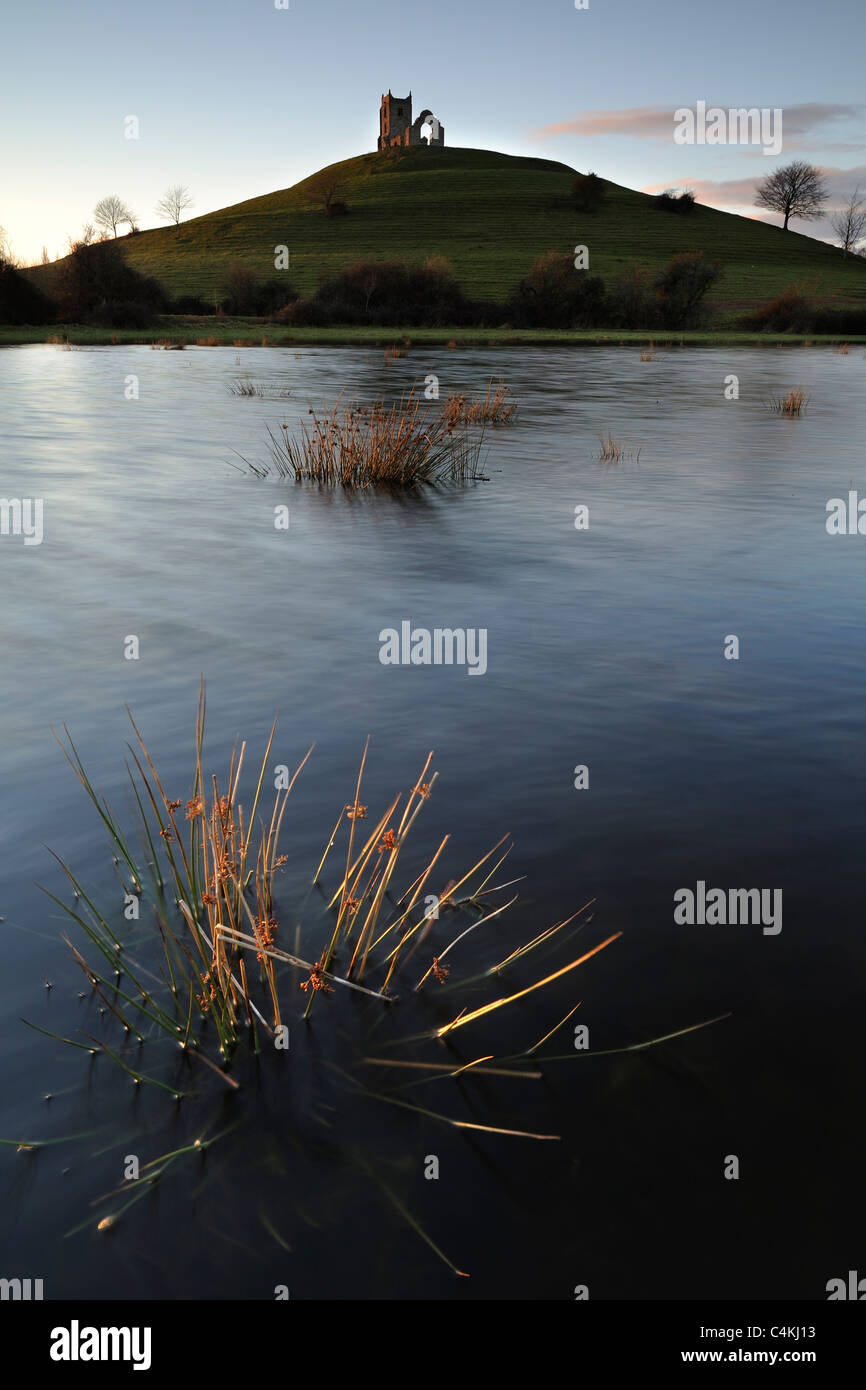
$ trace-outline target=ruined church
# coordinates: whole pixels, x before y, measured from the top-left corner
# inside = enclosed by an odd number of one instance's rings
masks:
[[[424,109],[413,123],[412,116],[412,93],[405,98],[394,97],[390,91],[387,95],[382,95],[380,110],[380,132],[377,149],[384,150],[391,147],[428,145],[445,146],[444,128],[429,109]],[[430,135],[421,135],[424,126],[429,127]]]

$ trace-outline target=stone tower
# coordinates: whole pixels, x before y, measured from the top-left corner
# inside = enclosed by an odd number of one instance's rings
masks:
[[[412,121],[412,92],[405,98],[395,97],[390,91],[381,97],[380,114],[380,132],[378,142],[378,150],[399,146],[437,145],[445,146],[444,128],[429,109],[424,109],[416,120]],[[429,124],[432,132],[429,137],[422,137],[421,130],[425,123]]]

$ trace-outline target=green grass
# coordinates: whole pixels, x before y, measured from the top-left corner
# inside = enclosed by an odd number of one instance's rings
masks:
[[[349,216],[330,219],[309,198],[310,180],[174,226],[155,229],[122,239],[131,266],[156,277],[172,295],[195,294],[211,302],[231,263],[241,263],[265,280],[282,274],[302,293],[310,293],[321,279],[363,257],[422,259],[437,253],[451,262],[462,288],[474,297],[504,300],[535,259],[549,249],[567,250],[582,242],[589,247],[591,272],[610,280],[635,260],[656,271],[677,252],[699,249],[721,259],[725,270],[712,295],[722,322],[730,324],[743,313],[799,282],[808,294],[832,303],[866,304],[866,262],[805,235],[699,205],[689,217],[656,210],[649,196],[606,181],[606,201],[594,215],[572,210],[568,194],[575,170],[559,162],[480,150],[413,148],[362,155],[332,166],[343,181]],[[275,246],[288,245],[291,261],[289,271],[274,271]],[[33,269],[33,279],[49,290],[55,266]],[[388,340],[381,328],[375,338]]]
[[[798,335],[726,329],[686,330],[660,334],[659,330],[591,330],[448,328],[392,329],[368,327],[287,328],[259,319],[205,319],[167,315],[152,329],[109,329],[88,325],[0,326],[0,345],[50,343],[92,346],[115,344],[157,344],[168,341],[194,348],[198,339],[216,339],[215,348],[249,347],[362,346],[384,350],[404,333],[412,340],[406,360],[411,364],[416,350],[428,347],[521,346],[653,345],[656,350],[689,345],[792,346],[866,343],[866,335]]]

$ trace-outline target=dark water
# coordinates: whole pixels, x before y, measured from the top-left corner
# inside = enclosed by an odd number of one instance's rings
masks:
[[[3,853],[0,867],[2,1138],[67,1140],[31,1153],[0,1146],[0,1275],[45,1278],[46,1296],[271,1298],[280,1283],[296,1298],[570,1298],[579,1283],[595,1298],[825,1298],[825,1282],[862,1262],[862,852],[866,799],[864,537],[827,535],[826,501],[866,487],[862,351],[668,349],[642,364],[635,349],[415,351],[387,366],[377,350],[28,349],[0,355],[3,497],[44,498],[43,544],[0,536]],[[440,779],[424,814],[418,854],[451,833],[449,873],[459,874],[509,831],[515,846],[500,878],[522,875],[521,900],[494,928],[501,955],[594,898],[592,922],[519,975],[518,989],[619,930],[624,935],[584,968],[454,1037],[456,1062],[523,1051],[581,1001],[579,1011],[543,1051],[568,1055],[575,1021],[590,1027],[591,1053],[544,1065],[542,1081],[491,1077],[431,1082],[396,1094],[454,1119],[563,1136],[547,1143],[456,1129],[363,1095],[333,1069],[452,1016],[466,1002],[457,980],[491,964],[490,945],[473,933],[440,995],[382,1010],[328,998],[306,1029],[295,974],[285,974],[290,1058],[239,1062],[240,1092],[197,1074],[183,1104],[22,1025],[21,1018],[68,1037],[111,1036],[60,938],[72,925],[36,885],[64,891],[49,845],[105,900],[117,890],[103,831],[49,732],[67,723],[95,784],[126,817],[127,702],[176,796],[187,795],[198,677],[208,682],[208,763],[221,771],[239,734],[257,758],[277,708],[282,712],[272,762],[294,767],[316,745],[290,803],[282,923],[317,952],[328,918],[305,890],[370,735],[368,795],[376,808],[412,782],[431,748]],[[504,377],[521,403],[518,424],[490,435],[486,483],[416,499],[339,494],[242,476],[229,463],[266,456],[266,429],[339,395],[397,393],[433,370],[445,394]],[[487,670],[380,664],[379,631],[412,626],[487,629]],[[783,927],[676,925],[672,894],[696,885],[783,889]],[[204,1158],[186,1156],[106,1234],[95,1230],[128,1153],[149,1159],[227,1129]],[[776,419],[762,403],[802,383],[812,396],[802,419]],[[288,401],[234,398],[227,389],[240,376],[289,386]],[[722,1015],[727,1020],[643,1052],[594,1056]],[[613,467],[596,459],[602,428],[642,453]],[[471,1280],[458,1280],[405,1218],[400,1205]],[[391,1091],[404,1077],[379,1069],[369,1085]],[[274,506],[289,503],[289,531],[274,529]],[[589,790],[574,790],[575,765],[589,766]],[[139,636],[140,660],[123,659],[127,635]],[[739,1156],[740,1179],[724,1180],[726,1155]],[[739,636],[740,660],[724,660],[727,635]],[[439,1157],[439,1181],[424,1180],[426,1156]],[[739,376],[740,400],[723,397],[728,374]],[[589,506],[589,529],[574,529],[577,505]],[[139,378],[139,400],[123,399],[129,375]]]

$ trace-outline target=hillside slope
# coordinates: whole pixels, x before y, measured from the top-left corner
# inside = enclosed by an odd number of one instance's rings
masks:
[[[574,170],[559,162],[470,149],[421,147],[366,154],[331,166],[350,211],[348,216],[329,218],[311,198],[310,187],[317,174],[297,185],[173,226],[146,231],[121,239],[131,266],[160,280],[172,295],[195,294],[212,301],[231,263],[241,263],[265,279],[274,277],[274,247],[288,245],[291,261],[286,277],[301,293],[312,291],[320,279],[361,258],[405,257],[416,261],[437,253],[450,261],[464,290],[474,297],[503,300],[538,255],[549,249],[567,250],[581,242],[589,246],[591,271],[608,279],[634,260],[656,269],[679,251],[698,249],[720,258],[726,269],[712,296],[727,318],[799,281],[808,292],[836,301],[866,304],[866,263],[812,238],[699,205],[688,217],[658,210],[650,196],[607,182],[605,204],[594,214],[579,214],[570,207],[569,192]]]

